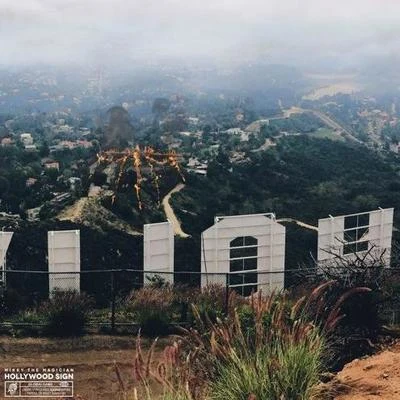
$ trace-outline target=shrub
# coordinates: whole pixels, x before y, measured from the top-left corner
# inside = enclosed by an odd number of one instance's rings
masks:
[[[205,400],[229,400],[270,399],[310,400],[314,394],[315,385],[319,382],[319,375],[322,371],[323,362],[327,355],[327,342],[325,337],[335,329],[342,318],[341,307],[350,296],[369,291],[365,288],[356,288],[343,295],[327,310],[325,297],[329,289],[336,282],[327,282],[300,299],[295,303],[291,302],[285,294],[262,297],[261,293],[252,296],[244,307],[240,302],[237,309],[232,310],[223,319],[218,318],[214,321],[199,312],[195,305],[192,312],[200,329],[185,330],[180,342],[166,348],[164,352],[165,361],[155,366],[151,359],[155,346],[154,342],[145,361],[140,348],[140,338],[134,365],[134,374],[138,383],[145,392],[145,399],[151,399],[151,383],[157,382],[162,385],[164,399]]]
[[[359,292],[348,298],[342,308],[343,317],[335,333],[335,342],[333,346],[336,351],[334,362],[330,367],[334,370],[339,370],[348,362],[355,358],[372,353],[375,349],[373,345],[381,332],[385,310],[389,309],[395,298],[393,291],[393,276],[389,269],[385,267],[385,250],[381,253],[374,246],[363,254],[354,253],[349,257],[344,257],[338,254],[331,253],[334,257],[331,263],[318,266],[318,274],[309,274],[306,269],[300,272],[316,282],[335,280],[336,284],[330,286],[325,297],[326,308],[332,308],[337,299],[358,288],[363,287],[371,289]]]
[[[12,318],[11,322],[19,323],[12,328],[12,334],[17,337],[24,336],[31,336],[35,337],[39,336],[42,332],[44,323],[45,323],[43,314],[34,309],[32,310],[26,310],[21,312]]]
[[[274,294],[268,297],[252,296],[250,303],[246,306],[239,307],[229,318],[212,323],[208,322],[209,333],[200,335],[194,330],[189,330],[189,341],[201,344],[201,365],[213,374],[208,378],[211,382],[209,398],[217,400],[228,399],[246,400],[251,394],[261,399],[306,399],[315,383],[318,383],[318,375],[321,371],[322,357],[325,346],[325,341],[321,333],[324,328],[316,319],[310,322],[307,311],[321,296],[321,291],[312,293],[307,300],[291,305],[285,296]],[[333,326],[337,320],[335,312],[327,320]],[[199,313],[196,318],[201,318]]]
[[[17,290],[10,288],[0,287],[0,319],[1,319],[12,314],[14,314],[27,307],[28,301],[28,297],[25,295],[21,295]]]
[[[190,320],[190,323],[194,324],[196,328],[201,329],[201,324],[199,324],[202,320],[207,319],[214,322],[218,319],[221,319],[230,313],[238,306],[244,303],[245,299],[238,295],[235,291],[231,290],[227,293],[225,286],[217,284],[210,284],[195,292],[190,301],[191,305],[194,305],[196,309],[197,317],[192,313]]]
[[[216,378],[210,385],[210,398],[214,400],[247,400],[251,394],[256,399],[280,399],[303,400],[310,399],[314,387],[318,382],[322,367],[321,361],[324,348],[324,343],[315,331],[314,334],[313,346],[307,341],[283,344],[275,341],[250,357],[239,358],[234,352],[228,361],[219,365]]]
[[[218,317],[222,317],[225,313],[227,307],[226,302],[226,289],[224,286],[216,284],[209,284],[203,288],[199,291],[197,296],[193,299],[193,303],[196,307],[201,317],[207,316],[214,322]]]
[[[48,335],[61,337],[76,336],[82,335],[84,333],[85,325],[88,319],[91,306],[92,307],[93,303],[92,299],[86,295],[72,290],[62,291],[57,290],[53,292],[52,297],[41,306],[40,310],[44,315],[46,324],[44,331]]]
[[[127,310],[131,311],[135,314],[136,322],[139,324],[144,335],[149,336],[165,335],[169,330],[169,326],[172,321],[173,314],[174,294],[172,288],[168,286],[162,287],[156,287],[148,286],[132,292],[128,297],[126,301]]]
[[[187,343],[194,343],[199,349],[198,366],[195,373],[200,374],[205,370],[212,374],[206,378],[211,382],[209,398],[214,399],[246,399],[251,395],[255,395],[257,399],[308,399],[322,371],[322,363],[327,356],[325,335],[330,334],[335,329],[342,318],[341,308],[346,300],[352,295],[366,291],[366,288],[357,288],[347,293],[339,299],[328,310],[325,306],[325,297],[330,288],[336,282],[327,282],[293,304],[286,295],[273,294],[263,298],[261,293],[252,296],[248,306],[240,307],[226,318],[215,322],[203,321],[204,326],[208,326],[208,334],[200,334],[193,329],[188,331]],[[196,318],[201,319],[200,313]]]

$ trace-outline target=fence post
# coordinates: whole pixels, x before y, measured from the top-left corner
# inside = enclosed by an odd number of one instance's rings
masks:
[[[115,296],[116,298],[115,289],[115,271],[111,271],[111,331],[114,332],[115,330]]]
[[[225,289],[226,287],[225,294],[225,312],[226,316],[228,316],[229,310],[229,273],[226,273],[225,278],[226,276]]]

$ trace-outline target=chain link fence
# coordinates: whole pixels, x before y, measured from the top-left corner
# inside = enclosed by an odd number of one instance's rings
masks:
[[[253,271],[236,273],[207,273],[184,271],[174,273],[147,271],[136,269],[92,270],[77,272],[63,272],[51,273],[44,271],[6,270],[6,283],[2,288],[2,312],[0,316],[0,328],[4,331],[11,327],[22,327],[37,323],[26,318],[26,311],[36,309],[49,298],[49,287],[55,287],[79,291],[88,295],[93,299],[88,325],[93,331],[116,332],[135,332],[139,325],[134,316],[127,307],[127,299],[134,299],[138,289],[145,287],[173,287],[174,292],[180,303],[176,309],[175,323],[181,325],[188,324],[188,311],[192,296],[201,292],[201,286],[213,286],[219,288],[220,303],[224,312],[228,311],[230,293],[234,292],[245,298],[260,290],[264,293],[277,292],[286,288],[297,296],[309,293],[310,289],[316,286],[324,280],[318,268],[307,268],[305,269],[287,269],[283,271]],[[389,323],[400,323],[400,268],[380,268],[380,279],[384,278],[386,285],[389,284],[390,299],[389,304],[383,311],[385,319]]]

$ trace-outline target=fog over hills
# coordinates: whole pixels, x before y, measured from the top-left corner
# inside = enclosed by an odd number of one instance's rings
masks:
[[[212,62],[218,65],[239,64],[258,61],[323,68],[343,68],[358,67],[371,59],[397,54],[399,47],[399,27],[400,3],[392,0],[339,0],[335,2],[312,0],[272,0],[267,2],[259,0],[205,1],[201,2],[177,0],[150,1],[102,0],[21,0],[17,2],[10,0],[1,0],[0,5],[0,47],[2,51],[0,62],[2,66],[35,64],[80,65],[111,65],[116,68],[129,69],[137,63],[145,64],[160,63],[180,63],[202,65]]]

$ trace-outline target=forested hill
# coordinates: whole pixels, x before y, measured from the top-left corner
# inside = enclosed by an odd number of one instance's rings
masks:
[[[200,270],[200,233],[214,223],[214,216],[254,213],[274,212],[278,218],[293,218],[316,226],[319,218],[356,212],[368,211],[380,207],[393,207],[400,210],[400,157],[395,154],[379,154],[359,145],[352,145],[326,139],[313,139],[305,136],[285,136],[277,141],[277,145],[265,151],[249,152],[247,163],[231,164],[227,153],[221,151],[215,159],[209,163],[207,177],[187,173],[186,186],[182,191],[173,195],[171,202],[176,213],[182,222],[183,230],[192,235],[191,239],[177,240],[175,251],[177,268],[183,270]],[[142,258],[142,238],[130,236],[123,232],[111,231],[100,233],[93,229],[76,224],[48,220],[35,223],[21,222],[9,251],[9,266],[13,268],[43,269],[45,265],[46,231],[56,229],[78,229],[82,230],[83,269],[141,266]],[[306,230],[292,225],[287,225],[286,267],[294,267],[300,262],[310,262],[309,253],[315,251],[317,247],[315,231]],[[395,212],[395,225],[400,226],[400,214]],[[28,237],[32,239],[28,246],[25,242]],[[113,248],[116,253],[108,251]]]
[[[381,207],[391,207],[400,208],[400,158],[393,154],[386,156],[380,155],[362,146],[345,144],[325,139],[312,139],[306,136],[282,138],[276,146],[264,152],[250,153],[251,162],[238,165],[231,165],[228,158],[221,153],[209,167],[207,177],[191,176],[185,189],[173,198],[174,209],[179,210],[179,216],[183,222],[183,227],[186,232],[196,235],[213,224],[215,215],[231,215],[243,213],[274,212],[278,218],[292,217],[317,226],[318,218],[349,213],[367,211]],[[396,212],[395,221],[399,224],[399,216]]]

